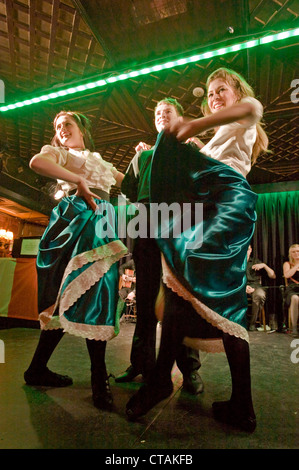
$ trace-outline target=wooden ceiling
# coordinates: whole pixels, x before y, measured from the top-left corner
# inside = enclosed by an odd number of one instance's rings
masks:
[[[1,102],[7,104],[59,89],[111,76],[204,51],[299,27],[299,0],[98,0],[0,0],[0,78],[3,86]],[[63,109],[77,110],[87,115],[93,123],[93,134],[97,150],[121,171],[125,171],[134,154],[135,145],[141,140],[153,144],[156,135],[153,119],[154,107],[159,100],[169,96],[177,98],[184,107],[186,116],[199,117],[201,100],[193,95],[193,88],[203,86],[209,73],[220,66],[230,67],[244,75],[253,87],[264,106],[265,129],[269,136],[271,153],[261,156],[248,177],[251,184],[294,182],[299,180],[298,103],[299,97],[298,37],[231,53],[110,84],[102,87],[6,112],[0,112],[0,152],[2,167],[0,178],[0,195],[13,198],[26,205],[34,205],[34,209],[47,212],[51,204],[47,198],[49,187],[53,182],[34,173],[28,167],[29,160],[45,144],[49,143],[53,135],[52,121],[56,113]]]

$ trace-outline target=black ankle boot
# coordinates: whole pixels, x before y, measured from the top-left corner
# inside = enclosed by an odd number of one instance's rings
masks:
[[[256,430],[256,418],[254,412],[247,412],[242,408],[235,405],[230,401],[214,402],[212,406],[215,419],[231,426],[245,432],[252,433]]]
[[[113,404],[113,399],[110,387],[109,381],[110,375],[108,376],[106,372],[102,377],[96,376],[92,372],[91,380],[92,384],[92,388],[93,402],[95,407],[99,409],[111,411]]]

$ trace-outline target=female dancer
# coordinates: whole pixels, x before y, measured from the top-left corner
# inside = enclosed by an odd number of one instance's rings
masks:
[[[287,307],[290,307],[290,312],[292,327],[292,336],[298,336],[298,328],[297,328],[299,309],[299,244],[292,244],[289,249],[289,261],[286,261],[283,265],[283,273],[285,278],[288,279],[288,285],[285,292],[285,303]]]
[[[116,236],[113,208],[109,202],[109,192],[112,185],[116,184],[120,186],[123,176],[113,165],[103,160],[99,153],[94,152],[89,120],[81,113],[60,111],[54,119],[55,134],[51,145],[46,145],[30,160],[30,167],[38,174],[57,179],[65,194],[58,206],[53,209],[49,224],[41,239],[37,261],[38,283],[38,306],[40,314],[41,333],[39,342],[31,363],[24,375],[27,385],[34,385],[60,387],[72,385],[72,378],[54,373],[47,368],[47,362],[65,332],[86,338],[87,346],[91,361],[91,380],[94,405],[99,408],[110,409],[113,401],[109,385],[105,362],[106,341],[114,337],[118,332],[117,304],[118,300],[118,268],[116,262],[127,252],[126,248]]]
[[[254,92],[247,82],[237,73],[228,69],[220,68],[210,75],[207,81],[208,95],[203,107],[205,117],[193,120],[186,120],[173,126],[170,136],[159,135],[153,159],[151,175],[151,202],[195,201],[203,204],[203,220],[187,230],[178,238],[163,239],[157,230],[156,239],[162,253],[163,271],[163,280],[168,289],[165,301],[160,348],[156,366],[149,383],[141,388],[130,400],[127,405],[128,419],[135,420],[172,393],[171,371],[177,347],[188,337],[203,339],[201,347],[207,351],[220,351],[219,347],[224,347],[230,367],[232,379],[232,394],[230,400],[213,404],[213,410],[216,418],[249,432],[255,429],[256,423],[251,394],[250,362],[246,316],[247,306],[246,291],[246,263],[247,249],[254,230],[256,196],[251,190],[245,178],[260,152],[267,149],[268,139],[259,122],[262,117],[263,109],[261,103],[254,98]],[[215,128],[215,136],[200,151],[179,142],[210,129]],[[168,184],[166,189],[165,180],[160,175],[163,170],[168,176]],[[190,243],[191,238],[199,243]]]

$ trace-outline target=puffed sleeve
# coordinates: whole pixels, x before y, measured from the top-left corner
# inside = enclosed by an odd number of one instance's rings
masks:
[[[258,122],[262,119],[263,115],[263,107],[261,103],[256,98],[252,97],[246,97],[241,100],[241,103],[250,103],[254,108],[254,115],[249,118],[247,118],[241,121],[244,126],[247,127],[252,125]]]
[[[99,153],[95,152],[91,152],[88,150],[83,152],[86,156],[85,167],[85,176],[91,184],[91,187],[101,188],[106,191],[109,192],[111,188],[116,182],[115,176],[117,171],[115,167],[111,163],[104,160]]]
[[[67,154],[68,154],[67,150],[59,147],[55,147],[50,145],[46,145],[44,146],[43,146],[40,152],[42,154],[49,154],[54,158],[56,163],[60,164],[61,166],[65,166],[67,159]]]

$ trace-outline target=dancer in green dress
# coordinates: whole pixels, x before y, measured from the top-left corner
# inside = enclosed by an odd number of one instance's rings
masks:
[[[80,113],[62,111],[54,119],[55,136],[51,145],[46,145],[30,160],[30,167],[39,174],[57,179],[60,187],[65,195],[59,204],[53,209],[49,224],[42,237],[37,258],[38,288],[38,303],[40,322],[42,330],[39,342],[30,366],[23,376],[27,384],[60,387],[72,384],[72,378],[54,373],[47,368],[47,363],[60,340],[65,332],[85,338],[91,361],[91,379],[94,405],[99,408],[110,409],[113,401],[109,385],[105,362],[105,354],[106,342],[117,335],[119,327],[119,318],[117,310],[118,298],[118,268],[117,261],[128,251],[117,236],[114,207],[109,203],[109,192],[112,185],[120,185],[124,175],[116,170],[111,163],[104,161],[99,153],[93,151],[93,144],[90,132],[90,121]]]
[[[216,418],[244,430],[251,432],[255,429],[256,421],[251,394],[250,359],[246,318],[247,307],[246,290],[246,263],[247,249],[254,230],[256,197],[246,180],[246,176],[260,152],[267,149],[268,139],[260,124],[263,112],[262,104],[255,99],[253,90],[239,74],[227,69],[218,69],[207,79],[207,97],[203,105],[204,118],[175,123],[169,134],[160,133],[153,156],[151,168],[150,203],[190,203],[194,209],[196,203],[203,204],[203,216],[201,221],[183,231],[180,237],[163,238],[163,226],[159,227],[155,235],[162,255],[164,285],[168,290],[164,307],[160,348],[156,365],[149,383],[141,388],[127,403],[127,418],[134,420],[145,414],[160,401],[172,393],[171,371],[178,348],[188,338],[201,339],[200,347],[206,351],[226,351],[232,378],[232,395],[230,401],[213,404],[213,409]],[[215,128],[215,135],[200,151],[181,143],[192,136],[198,135],[211,128]],[[167,174],[167,186],[164,182]],[[174,226],[178,221],[172,220]]]

